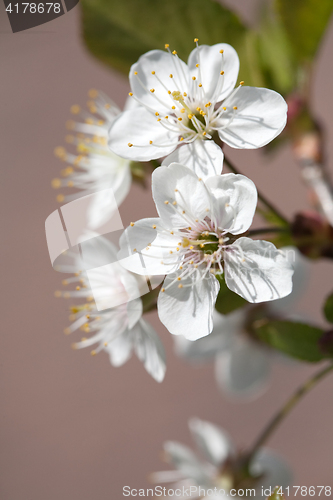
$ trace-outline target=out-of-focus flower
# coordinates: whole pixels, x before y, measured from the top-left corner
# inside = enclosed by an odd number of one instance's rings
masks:
[[[316,212],[307,211],[298,213],[295,217],[291,227],[294,240],[301,252],[309,258],[317,258],[324,257],[333,258],[333,226],[322,216]]]
[[[94,198],[94,203],[89,209],[91,218],[100,226],[102,219],[107,220],[109,214],[105,214],[105,207],[108,201],[104,199],[107,187],[112,189],[118,206],[123,202],[129,191],[131,183],[130,161],[120,157],[110,151],[107,145],[108,130],[121,111],[105,94],[92,89],[89,94],[91,99],[88,103],[89,112],[83,110],[77,105],[72,106],[71,110],[73,114],[80,117],[80,121],[69,120],[67,127],[71,132],[66,138],[67,142],[73,146],[73,152],[68,152],[64,147],[56,147],[55,155],[68,164],[61,172],[62,178],[54,178],[51,185],[55,188],[73,188],[79,190],[70,194],[58,194],[57,198],[58,202],[67,202],[91,193],[96,193],[100,191],[100,195]]]
[[[178,355],[192,362],[198,363],[213,359],[215,360],[215,374],[217,383],[222,392],[238,397],[254,397],[260,394],[267,387],[272,363],[276,358],[281,359],[282,355],[267,346],[254,336],[251,327],[256,321],[291,317],[293,305],[304,289],[304,283],[306,279],[308,263],[299,253],[296,248],[286,247],[283,251],[294,254],[294,266],[293,289],[290,295],[282,299],[257,305],[250,304],[227,315],[223,315],[215,311],[213,320],[215,325],[211,334],[194,342],[189,341],[183,336],[175,336],[175,349]]]
[[[160,167],[154,171],[152,181],[153,198],[160,218],[142,219],[127,228],[120,240],[122,264],[130,271],[143,275],[167,275],[158,298],[158,311],[160,319],[172,334],[183,335],[191,341],[209,334],[213,327],[212,315],[220,284],[214,275],[224,273],[227,286],[251,303],[273,300],[288,295],[292,288],[292,265],[281,251],[277,250],[272,243],[240,236],[246,232],[251,224],[256,209],[257,191],[252,181],[241,175],[227,174],[210,177],[204,182],[190,168],[174,163],[167,167]]]
[[[248,469],[243,467],[245,455],[237,451],[227,433],[220,428],[208,422],[193,418],[189,423],[191,434],[204,461],[188,447],[176,442],[166,442],[164,446],[165,458],[176,469],[172,471],[157,472],[151,475],[151,479],[156,483],[169,482],[173,490],[187,491],[187,496],[194,499],[224,500],[231,497],[238,500],[245,495],[243,490],[248,490],[248,495],[257,500],[266,497],[262,496],[262,491],[270,487],[280,486],[284,488],[291,482],[292,477],[289,467],[279,456],[267,449],[263,448],[259,450],[250,463]],[[177,494],[169,496],[176,499]]]
[[[73,272],[74,276],[63,281],[64,285],[76,284],[74,290],[65,292],[57,291],[56,296],[81,299],[83,303],[71,307],[71,316],[72,324],[65,329],[65,333],[69,334],[79,329],[92,336],[82,338],[80,342],[73,343],[73,348],[79,349],[96,345],[90,354],[95,355],[103,350],[109,354],[111,364],[118,367],[128,361],[134,351],[152,377],[159,382],[163,380],[166,368],[165,354],[163,346],[153,327],[142,318],[142,302],[140,298],[130,300],[134,296],[140,296],[138,279],[116,262],[117,254],[115,247],[105,238],[98,237],[98,249],[92,244],[89,249],[89,253],[85,251],[84,264],[79,256],[71,255],[73,263],[64,267],[58,266],[58,269],[68,272]],[[98,311],[94,301],[93,293],[103,299],[120,304],[106,310]],[[111,266],[100,265],[106,261],[113,262]],[[83,268],[89,266],[89,279]],[[91,288],[90,281],[94,283],[94,292]]]
[[[143,55],[131,68],[129,76],[131,88],[130,96],[140,105],[134,109],[123,113],[116,119],[110,131],[109,145],[112,151],[125,158],[144,161],[172,154],[165,163],[180,162],[192,168],[202,177],[219,174],[222,168],[222,158],[214,141],[208,141],[216,131],[221,140],[232,147],[250,149],[262,147],[274,139],[285,127],[287,116],[287,105],[281,95],[268,89],[243,86],[244,82],[235,88],[239,69],[239,61],[237,53],[230,45],[222,43],[211,46],[203,45],[199,46],[196,38],[197,47],[191,52],[187,64],[180,59],[175,51],[171,52],[167,44],[167,52],[159,50],[152,50]],[[213,164],[209,159],[218,155],[220,162]],[[172,153],[180,143],[182,148]]]

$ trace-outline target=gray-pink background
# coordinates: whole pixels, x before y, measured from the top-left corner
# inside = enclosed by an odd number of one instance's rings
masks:
[[[79,338],[79,332],[73,340],[62,333],[69,322],[67,300],[53,298],[54,290],[59,288],[62,276],[53,271],[49,260],[44,233],[44,220],[58,206],[50,182],[63,166],[53,155],[54,147],[64,143],[65,125],[71,104],[85,104],[90,87],[101,89],[122,106],[129,90],[126,78],[104,68],[87,53],[79,37],[79,7],[53,22],[25,32],[12,34],[1,2],[0,11],[1,131],[0,135],[2,251],[1,262],[1,335],[0,340],[1,372],[0,445],[1,500],[117,500],[122,498],[122,486],[146,487],[148,473],[165,468],[159,457],[163,441],[171,438],[190,444],[186,420],[194,415],[224,426],[234,437],[238,445],[247,446],[254,440],[262,426],[287,397],[317,367],[277,365],[274,369],[270,391],[258,400],[247,404],[228,400],[216,390],[212,365],[192,367],[174,356],[171,336],[159,322],[155,313],[148,315],[167,348],[168,362],[166,380],[160,385],[153,381],[134,358],[122,368],[113,369],[104,353],[92,358],[87,350],[76,352],[70,348],[71,342]],[[333,485],[332,469],[333,453],[333,377],[314,390],[297,408],[269,443],[293,465],[296,485]],[[260,152],[231,151],[230,155],[243,171],[289,216],[307,205],[307,193],[299,178],[299,173],[287,145],[280,153],[267,161]],[[328,139],[326,149],[330,170],[333,176],[333,121],[332,78],[333,24],[331,24],[319,53],[312,88],[312,110],[325,126]],[[324,296],[333,288],[332,263],[322,262],[313,264],[305,294],[297,309],[310,318],[322,322],[320,307]],[[121,215],[126,226],[131,220],[155,214],[150,192],[134,185],[131,197],[121,206]],[[229,0],[250,23],[254,18],[255,0]]]

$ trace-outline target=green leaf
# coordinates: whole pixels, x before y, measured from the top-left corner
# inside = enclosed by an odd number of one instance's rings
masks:
[[[333,11],[333,4],[332,0],[276,0],[276,7],[284,24],[290,42],[293,47],[296,57],[301,61],[311,60],[315,55],[325,30],[327,26]]]
[[[190,52],[195,46],[193,39],[197,36],[202,44],[213,44],[223,42],[229,43],[237,49],[241,42],[245,29],[235,14],[214,0],[169,0],[164,2],[156,0],[83,0],[80,2],[82,9],[83,35],[88,48],[95,56],[105,63],[125,73],[129,71],[130,66],[138,59],[141,54],[153,49],[164,49],[164,44],[169,43],[172,50],[177,50],[178,55],[186,61]]]
[[[306,324],[287,321],[264,321],[253,325],[255,333],[259,339],[274,348],[297,359],[312,362],[318,362],[327,357],[320,350],[318,342],[323,334],[323,330]]]
[[[217,299],[215,307],[218,312],[222,314],[228,314],[235,310],[240,308],[249,303],[240,296],[229,289],[226,284],[223,275],[218,275],[217,278],[220,284],[220,290]]]
[[[327,297],[324,307],[324,313],[326,318],[328,322],[333,323],[333,292],[331,295]]]

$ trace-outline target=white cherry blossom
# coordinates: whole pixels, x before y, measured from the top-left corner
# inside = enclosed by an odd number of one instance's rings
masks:
[[[292,288],[292,266],[281,252],[271,243],[242,236],[250,227],[256,209],[257,191],[252,181],[241,175],[227,174],[210,177],[205,182],[186,166],[174,163],[167,167],[160,167],[154,171],[152,178],[152,191],[159,217],[139,220],[128,227],[120,239],[121,250],[119,256],[123,265],[132,272],[143,275],[166,275],[158,300],[159,318],[172,334],[181,334],[192,341],[212,332],[214,306],[219,289],[219,283],[215,275],[224,273],[227,286],[250,302],[259,302],[273,300],[288,295]]]
[[[294,304],[304,291],[304,286],[309,270],[309,263],[295,247],[286,247],[282,250],[294,264],[293,288],[291,294],[285,298],[257,305],[249,304],[226,315],[214,311],[214,327],[211,334],[194,342],[188,340],[182,336],[175,336],[175,349],[178,355],[194,363],[200,363],[213,359],[215,363],[215,375],[218,386],[224,394],[235,397],[252,399],[261,395],[268,386],[272,366],[274,361],[281,361],[291,363],[291,359],[269,347],[251,334],[250,326],[255,322],[264,319],[300,319],[291,313]]]
[[[261,494],[262,490],[270,487],[274,488],[278,485],[284,488],[288,486],[292,479],[291,470],[284,460],[271,451],[265,448],[260,449],[250,462],[249,467],[250,477],[244,477],[243,482],[239,475],[239,468],[238,464],[242,457],[233,444],[229,435],[221,428],[209,422],[200,420],[194,417],[188,422],[192,437],[198,449],[200,456],[189,448],[180,443],[171,441],[164,443],[165,459],[175,470],[158,472],[151,474],[151,478],[154,483],[171,483],[166,489],[170,491],[180,490],[183,494],[183,498],[188,497],[193,499],[224,500],[231,497],[240,500],[243,496],[241,492],[245,489],[252,489],[251,498],[258,500],[266,497]],[[169,495],[169,499],[182,497],[178,494]]]
[[[92,336],[85,337],[72,345],[75,350],[96,345],[90,354],[95,355],[102,351],[108,353],[112,366],[120,366],[130,359],[134,351],[150,375],[159,383],[163,380],[166,369],[165,352],[159,337],[149,323],[142,318],[143,306],[140,298],[130,300],[134,296],[140,297],[140,277],[134,275],[124,269],[117,261],[117,252],[113,244],[104,237],[100,237],[88,247],[84,254],[84,259],[74,254],[68,254],[70,265],[57,267],[64,272],[73,272],[74,276],[63,281],[64,285],[76,284],[75,290],[63,292],[58,291],[55,295],[70,298],[81,299],[81,304],[71,307],[73,323],[65,329],[65,333],[69,334],[79,329]],[[94,300],[94,293],[101,299],[101,293],[108,300],[120,305],[102,311],[97,310]],[[109,266],[102,265],[107,261],[113,264]],[[90,282],[94,282],[94,291],[90,287]],[[85,270],[88,266],[89,275]]]
[[[66,124],[71,133],[66,137],[66,141],[72,146],[69,151],[61,146],[55,149],[55,155],[68,164],[61,172],[62,177],[53,179],[52,186],[56,189],[73,188],[77,191],[66,194],[61,193],[56,197],[59,202],[68,202],[91,193],[101,192],[95,196],[93,205],[89,209],[89,215],[97,227],[107,220],[110,214],[105,211],[106,202],[104,198],[106,188],[112,188],[118,206],[123,202],[129,191],[131,183],[130,161],[118,156],[110,151],[107,145],[108,130],[116,118],[120,114],[120,110],[115,103],[101,92],[92,89],[89,94],[91,99],[88,103],[89,112],[83,110],[77,105],[72,106],[71,110],[74,115],[80,117],[79,121],[71,120]],[[127,109],[132,103],[130,99],[124,109]]]
[[[117,118],[110,130],[109,145],[112,151],[122,157],[135,160],[145,161],[171,155],[165,160],[166,164],[174,162],[183,163],[192,168],[198,168],[198,155],[202,166],[202,177],[221,173],[223,157],[217,146],[211,139],[216,131],[222,141],[234,148],[250,149],[262,147],[274,139],[285,127],[287,116],[287,105],[282,96],[275,92],[264,88],[246,87],[242,81],[235,89],[239,68],[239,61],[237,53],[230,45],[222,43],[211,46],[203,45],[199,46],[196,38],[196,47],[191,53],[186,64],[166,45],[167,51],[153,50],[141,56],[131,68],[129,75],[131,90],[130,95],[139,105],[134,109],[126,111]],[[214,163],[209,158],[219,155],[219,161]],[[180,149],[175,151],[178,145],[183,145]],[[185,164],[184,157],[189,158]]]

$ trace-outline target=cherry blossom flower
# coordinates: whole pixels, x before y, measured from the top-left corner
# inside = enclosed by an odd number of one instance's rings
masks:
[[[273,361],[281,361],[291,363],[291,359],[274,350],[253,336],[249,327],[254,321],[259,321],[263,318],[268,319],[300,319],[291,313],[293,306],[304,290],[304,286],[309,269],[309,263],[295,247],[286,247],[282,250],[291,257],[294,263],[293,290],[289,296],[271,302],[251,305],[251,304],[226,315],[214,311],[214,327],[211,334],[194,342],[189,341],[181,335],[175,337],[175,349],[178,355],[194,363],[201,363],[211,359],[215,359],[215,375],[218,386],[222,392],[234,397],[249,398],[259,397],[268,386],[271,369]]]
[[[152,481],[159,484],[164,483],[172,483],[165,489],[170,491],[169,498],[177,498],[177,492],[172,496],[172,491],[178,490],[178,498],[180,497],[179,490],[184,493],[183,497],[189,497],[193,499],[203,499],[224,500],[231,497],[237,500],[244,496],[243,490],[252,490],[251,498],[257,499],[266,498],[261,492],[270,487],[274,488],[278,485],[284,488],[290,484],[292,477],[289,466],[276,454],[265,448],[260,449],[249,464],[249,474],[243,479],[240,474],[240,464],[244,455],[237,451],[228,434],[221,428],[208,422],[193,418],[188,422],[192,437],[200,453],[200,457],[189,448],[177,442],[166,442],[164,446],[165,458],[176,470],[170,471],[162,471],[151,474]]]
[[[131,89],[130,96],[140,105],[134,109],[126,111],[117,117],[110,130],[109,145],[111,150],[118,155],[132,160],[145,161],[170,155],[165,163],[179,162],[197,170],[201,167],[201,177],[221,173],[223,158],[215,143],[210,140],[216,132],[223,142],[234,148],[249,149],[262,147],[274,139],[285,127],[287,116],[287,105],[281,95],[269,89],[244,86],[242,81],[235,89],[239,68],[239,61],[237,53],[230,45],[222,43],[211,46],[203,45],[199,46],[196,38],[196,47],[191,53],[186,64],[166,45],[167,51],[153,50],[141,56],[131,68],[129,75]],[[213,163],[210,158],[219,155],[220,161]],[[176,150],[178,144],[183,146]]]
[[[140,284],[137,277],[127,271],[117,262],[117,253],[113,244],[103,237],[98,237],[98,241],[92,243],[84,254],[84,260],[74,254],[68,253],[69,265],[57,267],[64,272],[73,272],[74,276],[63,281],[64,285],[76,284],[75,289],[71,291],[61,292],[56,292],[56,296],[80,299],[83,303],[71,307],[71,313],[72,324],[64,330],[67,335],[79,329],[92,336],[82,338],[81,341],[73,344],[74,350],[97,345],[90,353],[95,355],[102,351],[108,353],[112,366],[120,366],[130,359],[134,351],[150,375],[160,383],[164,378],[166,367],[164,348],[158,336],[152,327],[142,317],[143,308],[141,298],[130,300],[134,296],[140,297]],[[94,300],[97,293],[99,300],[104,299],[119,305],[102,311],[97,310]],[[109,266],[100,265],[106,261],[113,263]],[[89,274],[83,270],[89,266]],[[94,291],[89,285],[94,282]]]
[[[89,112],[81,110],[77,105],[72,106],[71,110],[74,115],[80,116],[80,121],[69,120],[67,127],[72,133],[65,138],[67,142],[75,147],[75,152],[68,151],[62,147],[55,148],[55,155],[68,164],[61,172],[62,178],[53,178],[52,185],[55,189],[62,188],[73,188],[79,191],[68,194],[61,193],[57,197],[58,202],[68,202],[88,194],[100,192],[94,199],[94,203],[90,208],[90,218],[95,221],[95,225],[98,226],[108,219],[109,214],[104,212],[108,201],[104,199],[106,188],[112,188],[118,206],[123,202],[129,191],[131,183],[130,161],[120,157],[110,151],[107,145],[108,129],[120,113],[120,109],[106,96],[101,92],[92,89],[89,94],[92,100],[88,102]],[[125,108],[126,110],[132,103],[130,99]]]
[[[122,265],[132,272],[143,275],[167,275],[158,298],[158,311],[160,320],[172,334],[181,334],[192,340],[208,335],[213,329],[213,311],[220,284],[215,276],[224,273],[227,286],[247,300],[254,303],[273,300],[288,295],[292,288],[292,265],[278,249],[271,243],[242,236],[251,224],[257,204],[257,191],[252,181],[242,175],[227,174],[210,177],[205,182],[186,166],[174,163],[167,167],[161,167],[155,170],[152,177],[152,192],[159,217],[139,220],[129,226],[120,238],[120,257]]]

